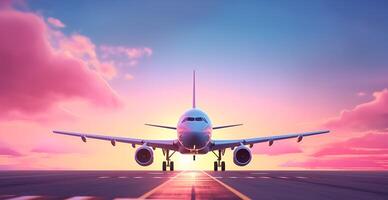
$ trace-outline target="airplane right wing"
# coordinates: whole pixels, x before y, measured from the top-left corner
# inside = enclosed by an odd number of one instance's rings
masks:
[[[85,143],[87,138],[97,139],[110,141],[113,146],[114,146],[116,142],[127,143],[134,145],[141,145],[145,144],[150,147],[157,148],[172,150],[176,151],[177,150],[178,150],[177,144],[177,140],[155,140],[139,139],[122,137],[110,136],[98,135],[94,134],[78,133],[73,132],[57,131],[53,131],[53,133],[58,134],[79,137],[80,137]]]
[[[281,135],[264,137],[251,138],[247,139],[227,140],[213,140],[211,150],[216,150],[228,148],[231,148],[242,145],[252,145],[256,143],[270,142],[269,143],[270,147],[272,145],[274,141],[279,140],[294,138],[298,138],[297,141],[300,142],[303,138],[303,137],[321,134],[329,133],[330,131],[326,130],[324,131],[309,132],[301,133],[297,133]]]

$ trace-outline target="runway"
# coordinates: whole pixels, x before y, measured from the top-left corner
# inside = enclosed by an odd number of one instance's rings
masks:
[[[225,172],[195,171],[162,172],[154,171],[0,171],[0,199],[122,199],[250,199],[361,199],[388,199],[388,172],[360,172],[338,171],[229,171]]]

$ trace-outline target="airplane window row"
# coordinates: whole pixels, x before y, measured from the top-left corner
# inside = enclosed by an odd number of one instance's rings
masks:
[[[187,121],[205,121],[203,122],[208,123],[206,119],[202,117],[189,117],[185,118],[183,121],[182,119],[182,123],[186,122]]]

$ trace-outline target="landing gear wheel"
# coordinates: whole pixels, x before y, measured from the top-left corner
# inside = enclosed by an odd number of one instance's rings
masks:
[[[170,171],[174,171],[174,162],[172,160],[170,163]]]
[[[162,166],[162,170],[165,171],[166,171],[167,165],[166,161],[163,161]]]
[[[225,161],[222,161],[221,164],[221,171],[225,171]]]
[[[216,160],[214,163],[214,171],[218,171],[218,164]]]

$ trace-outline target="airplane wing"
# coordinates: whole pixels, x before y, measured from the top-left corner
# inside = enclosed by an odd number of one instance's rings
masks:
[[[92,134],[78,133],[73,132],[57,131],[53,131],[53,133],[58,134],[80,137],[85,143],[87,138],[95,139],[104,140],[110,141],[113,146],[115,146],[116,142],[127,143],[134,145],[141,145],[146,144],[146,145],[154,148],[158,148],[172,150],[176,151],[178,148],[176,144],[178,140],[155,140],[139,139],[122,137],[108,136]]]
[[[212,128],[213,130],[227,128],[239,126],[244,125],[242,124],[235,124],[231,125],[226,125],[220,126],[216,126]]]
[[[297,133],[281,135],[264,137],[251,138],[247,139],[233,140],[212,140],[212,146],[211,150],[216,150],[228,148],[232,148],[238,146],[242,145],[240,144],[247,145],[252,145],[258,143],[269,142],[270,147],[276,140],[280,140],[293,138],[297,138],[297,142],[300,142],[303,138],[303,137],[321,134],[329,133],[330,131],[326,130],[324,131],[309,132],[301,133]]]

